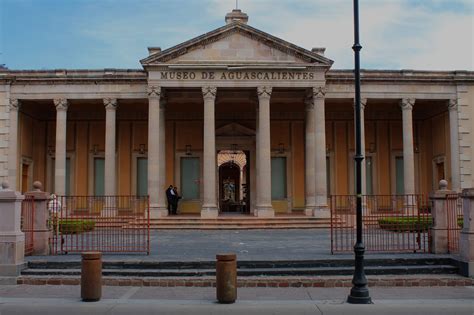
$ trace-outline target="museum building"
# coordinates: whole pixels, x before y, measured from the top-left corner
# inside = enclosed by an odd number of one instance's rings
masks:
[[[44,182],[44,190],[60,195],[96,196],[149,195],[152,218],[168,216],[165,188],[174,184],[182,197],[179,206],[179,214],[199,214],[204,218],[216,218],[220,213],[237,212],[268,218],[283,213],[304,213],[309,216],[328,217],[328,196],[354,194],[354,79],[352,70],[331,70],[332,60],[324,55],[325,48],[305,49],[249,26],[247,14],[235,9],[225,17],[226,25],[165,50],[155,47],[148,48],[149,56],[141,60],[143,69],[61,70],[16,70],[0,69],[0,177],[21,192],[30,191],[34,180]],[[362,70],[362,118],[364,122],[362,145],[365,156],[363,167],[363,194],[375,195],[427,194],[435,189],[440,179],[447,179],[451,189],[458,190],[474,186],[474,71]]]

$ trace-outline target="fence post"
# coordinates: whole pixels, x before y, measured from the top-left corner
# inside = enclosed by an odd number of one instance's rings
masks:
[[[460,234],[460,255],[461,261],[460,265],[461,273],[465,276],[469,277],[474,278],[474,188],[467,189],[463,189],[462,193],[463,203],[463,228]]]
[[[446,208],[446,204],[447,196],[451,194],[455,194],[456,192],[447,189],[448,183],[446,180],[441,180],[439,183],[439,190],[430,193],[430,199],[432,202],[432,207],[431,212],[433,220],[433,225],[431,228],[431,237],[430,252],[437,254],[444,254],[448,253],[448,226]]]
[[[34,181],[33,186],[34,190],[29,192],[25,193],[25,196],[33,196],[35,205],[34,210],[35,211],[33,227],[33,239],[34,237],[33,255],[49,255],[49,240],[51,232],[48,228],[49,212],[48,214],[47,204],[49,200],[49,193],[41,191],[42,187],[42,183],[38,181]]]
[[[21,230],[21,203],[24,198],[20,193],[9,189],[9,186],[7,182],[3,182],[0,192],[0,211],[1,215],[0,224],[0,284],[16,284],[16,278],[20,273],[24,266],[24,261],[25,243],[24,234]]]

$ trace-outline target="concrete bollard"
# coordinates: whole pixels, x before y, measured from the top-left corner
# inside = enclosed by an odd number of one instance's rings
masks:
[[[88,302],[98,301],[101,299],[102,287],[102,254],[99,252],[83,252],[82,255],[81,285],[81,297],[83,301]]]
[[[237,269],[236,254],[219,254],[215,256],[217,260],[216,267],[216,294],[218,302],[227,304],[235,302],[237,297]]]

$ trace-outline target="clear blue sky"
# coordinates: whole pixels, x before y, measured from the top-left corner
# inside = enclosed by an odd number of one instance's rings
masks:
[[[224,15],[235,7],[235,0],[0,0],[0,64],[4,64],[11,69],[44,69],[67,68],[72,69],[95,68],[141,68],[139,60],[147,56],[147,46],[159,46],[164,49],[224,25]],[[402,69],[453,70],[457,69],[474,70],[474,0],[361,0],[361,21],[362,67],[375,69]],[[327,47],[326,56],[335,61],[334,68],[351,68],[353,35],[352,24],[352,0],[239,0],[239,7],[250,16],[249,24],[264,31],[308,49],[315,47]]]

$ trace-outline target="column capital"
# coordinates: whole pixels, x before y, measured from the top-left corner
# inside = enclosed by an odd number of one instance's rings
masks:
[[[162,90],[160,86],[148,86],[147,91],[148,97],[151,98],[160,98],[162,94]]]
[[[450,99],[448,102],[448,107],[449,111],[457,111],[458,109],[458,99]]]
[[[400,106],[402,110],[412,110],[416,100],[413,98],[405,98],[400,101]]]
[[[272,92],[272,87],[266,86],[261,86],[257,87],[257,94],[260,102],[263,99],[270,99]]]
[[[105,108],[108,110],[116,110],[117,106],[118,103],[116,98],[104,98],[103,100]]]
[[[64,98],[57,98],[59,99],[54,99],[53,101],[57,111],[62,110],[66,111],[68,108],[68,100]]]
[[[215,101],[216,96],[217,92],[217,88],[213,86],[206,86],[202,87],[202,92],[204,100],[210,100]]]
[[[325,97],[326,91],[327,91],[325,87],[319,86],[321,87],[313,87],[312,90],[313,98],[316,99],[324,99]]]
[[[19,110],[21,103],[18,99],[10,99],[9,102],[9,109],[12,110]]]

